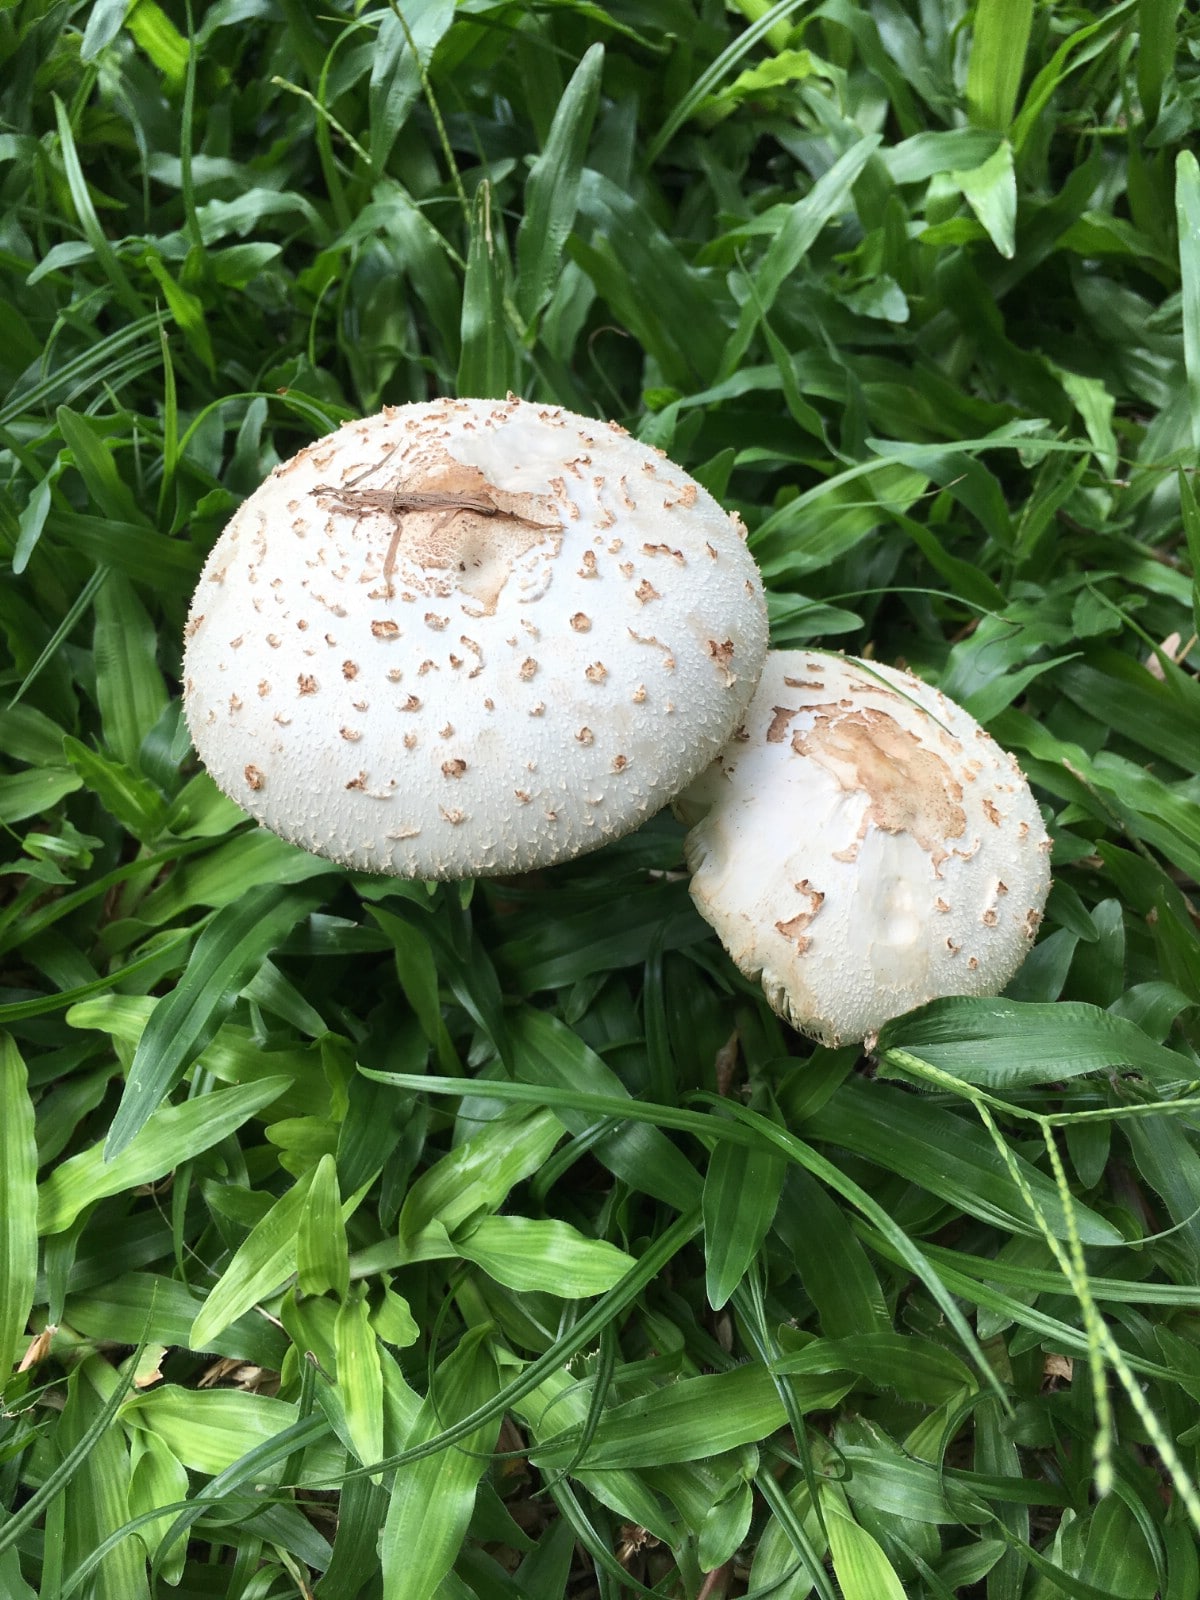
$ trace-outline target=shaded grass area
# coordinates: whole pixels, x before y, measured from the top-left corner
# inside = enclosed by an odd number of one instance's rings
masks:
[[[371,5],[96,3],[0,10],[0,483],[0,1030],[0,1475],[0,1591],[6,1596],[581,1600],[630,1594],[837,1600],[1193,1600],[1199,1590],[1200,1253],[1197,622],[1200,233],[1195,16],[1171,0],[1105,7],[699,0]],[[769,587],[773,640],[901,659],[964,704],[1022,759],[1054,833],[1056,882],[1039,944],[1002,1001],[945,1000],[888,1026],[871,1059],[799,1041],[739,978],[688,901],[679,827],[665,816],[615,846],[528,880],[438,887],[344,874],[252,827],[197,768],[179,713],[180,637],[198,568],[228,516],[274,464],[346,417],[433,394],[511,391],[617,420],[668,452],[744,518]]]

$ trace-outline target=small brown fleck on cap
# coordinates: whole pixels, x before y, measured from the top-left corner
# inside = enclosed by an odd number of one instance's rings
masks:
[[[629,765],[628,757],[623,754],[618,754],[613,758],[612,765],[612,770],[616,772],[621,772],[627,769]]]
[[[399,637],[401,631],[397,622],[393,618],[373,619],[370,625],[372,634],[375,638],[385,641],[390,641]]]
[[[298,677],[298,691],[301,696],[307,696],[317,693],[317,683],[315,677],[309,674],[300,674]]]
[[[348,742],[358,742],[362,737],[361,730],[353,729],[347,726],[340,726],[339,733],[342,739]]]
[[[468,770],[466,761],[461,758],[455,758],[441,763],[441,770],[444,776],[448,778],[459,779]]]
[[[591,729],[587,726],[583,726],[576,732],[575,737],[578,742],[585,745],[591,745],[594,741],[594,736]]]
[[[256,765],[248,764],[244,767],[244,778],[250,789],[257,792],[263,788],[265,781],[263,772]]]
[[[521,664],[518,670],[521,681],[530,681],[536,674],[538,670],[538,662],[532,658],[526,658]]]
[[[342,663],[342,670],[343,676],[347,681],[351,681],[357,677],[360,669],[355,661],[347,660]]]
[[[570,618],[570,624],[573,630],[577,632],[585,632],[590,631],[592,625],[591,620],[584,612],[577,612]]]
[[[585,676],[590,682],[599,683],[607,678],[608,672],[603,663],[598,661],[589,665],[585,670]]]
[[[366,775],[365,770],[360,770],[356,777],[352,779],[345,784],[345,789],[349,791],[364,791],[366,786]]]
[[[652,600],[661,598],[660,593],[648,579],[642,579],[635,591],[635,597],[641,604],[645,604]]]

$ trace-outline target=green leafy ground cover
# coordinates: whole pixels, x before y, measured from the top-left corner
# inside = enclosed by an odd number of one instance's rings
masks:
[[[0,7],[0,634],[0,1377],[0,1595],[487,1600],[636,1595],[843,1600],[1194,1600],[1200,1590],[1200,940],[1200,689],[1195,682],[1200,422],[1200,29],[1178,0],[1075,6],[1051,0],[781,0],[403,2],[27,3]],[[275,463],[346,417],[433,394],[508,391],[615,418],[670,453],[744,516],[771,592],[773,639],[902,659],[966,704],[1024,762],[1054,832],[1056,881],[1040,943],[1002,1002],[944,1001],[891,1025],[871,1060],[798,1041],[738,977],[690,906],[672,820],[536,879],[438,888],[343,874],[253,828],[196,767],[179,714],[180,631],[199,566],[226,518]]]

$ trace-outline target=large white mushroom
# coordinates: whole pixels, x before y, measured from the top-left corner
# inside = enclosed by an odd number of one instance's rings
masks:
[[[831,1046],[865,1039],[892,1018],[937,996],[998,994],[1033,944],[1050,883],[1048,839],[1033,796],[1018,766],[963,709],[911,675],[872,663],[814,652],[772,652],[742,724],[718,759],[677,802],[678,813],[693,826],[686,842],[692,897],[741,970],[761,980],[770,1004],[799,1030]]]
[[[720,750],[745,709],[766,653],[763,588],[739,523],[687,474],[616,426],[510,398],[401,406],[341,428],[284,462],[240,508],[213,548],[192,601],[184,659],[186,715],[197,751],[219,786],[266,826],[305,848],[360,869],[437,879],[526,870],[573,857],[637,826],[700,772]]]

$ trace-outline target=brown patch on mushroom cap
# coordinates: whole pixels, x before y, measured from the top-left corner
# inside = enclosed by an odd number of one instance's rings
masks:
[[[792,737],[792,750],[817,762],[847,791],[865,791],[870,800],[864,819],[890,834],[908,832],[937,863],[946,858],[946,841],[961,838],[966,827],[962,787],[943,758],[923,745],[913,733],[900,727],[890,714],[873,708],[858,708],[846,714],[818,714],[810,730],[797,730]]]

